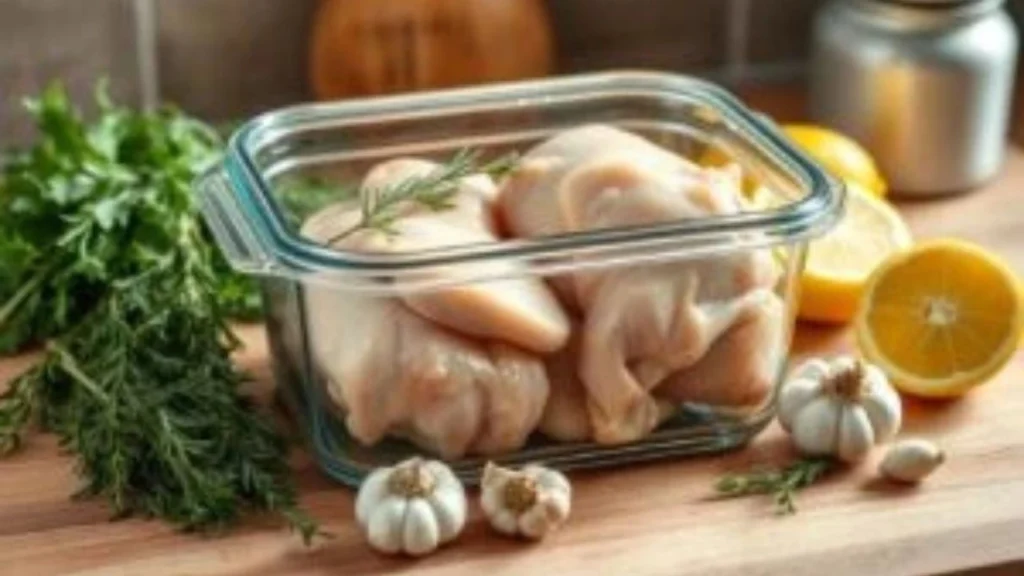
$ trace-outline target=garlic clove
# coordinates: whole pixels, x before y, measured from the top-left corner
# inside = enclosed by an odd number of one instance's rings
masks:
[[[848,463],[855,463],[864,459],[870,452],[875,442],[872,424],[864,408],[858,405],[847,405],[842,407],[839,425],[837,457]]]
[[[516,535],[519,530],[519,519],[515,513],[503,507],[498,507],[492,515],[489,515],[488,518],[493,528],[501,533],[512,536]]]
[[[534,477],[540,486],[548,490],[564,492],[571,495],[571,486],[566,476],[559,472],[535,465],[529,465],[524,468],[524,472]]]
[[[437,460],[430,460],[423,463],[424,468],[434,476],[439,486],[462,486],[461,482],[449,466]]]
[[[434,515],[434,511],[426,500],[422,498],[415,498],[408,501],[406,509],[404,526],[402,538],[403,548],[406,553],[417,556],[431,552],[438,547],[440,540],[440,530]]]
[[[363,526],[367,526],[377,503],[387,495],[387,481],[392,468],[379,468],[370,473],[363,481],[359,488],[355,504],[355,514],[358,523]]]
[[[792,435],[795,444],[800,451],[809,455],[827,455],[833,453],[838,440],[840,412],[840,404],[832,398],[827,396],[819,396],[810,402],[801,410],[799,418],[795,419]]]
[[[832,376],[849,371],[857,365],[859,361],[856,357],[848,355],[841,355],[835,357],[829,362],[828,375]]]
[[[909,439],[898,442],[891,447],[881,462],[879,469],[881,474],[887,478],[903,482],[912,483],[919,482],[929,475],[945,461],[945,454],[943,450],[930,441],[921,439]]]
[[[876,442],[886,442],[896,435],[902,423],[902,402],[898,393],[888,382],[887,378],[883,372],[875,366],[868,365],[865,372],[869,387],[861,402],[867,412],[875,432]]]
[[[518,523],[519,531],[522,535],[530,539],[539,540],[545,537],[557,521],[557,518],[550,518],[546,508],[542,505],[537,505],[520,516]]]
[[[440,543],[445,543],[454,539],[461,531],[466,522],[467,510],[467,500],[461,484],[443,485],[426,499],[434,512],[438,527]]]
[[[808,380],[819,381],[828,376],[830,372],[830,367],[828,362],[819,358],[812,358],[802,363],[790,373],[789,380]]]
[[[777,412],[780,423],[786,431],[791,431],[797,414],[815,397],[819,395],[821,390],[820,380],[801,378],[786,382],[783,386],[780,393]]]
[[[405,499],[394,497],[388,497],[377,503],[367,524],[367,534],[368,540],[372,547],[386,553],[392,554],[402,550],[403,537],[402,528],[406,513],[407,503]]]

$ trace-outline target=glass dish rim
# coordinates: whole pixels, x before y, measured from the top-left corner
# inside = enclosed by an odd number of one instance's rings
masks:
[[[205,174],[223,171],[247,223],[265,248],[272,245],[275,253],[305,270],[336,271],[371,275],[383,273],[398,274],[458,263],[558,258],[583,249],[624,248],[665,250],[665,241],[699,238],[704,242],[721,241],[726,248],[735,248],[737,236],[752,232],[770,236],[770,244],[799,241],[824,233],[838,220],[846,195],[843,184],[826,173],[786,139],[770,120],[751,111],[725,89],[705,80],[681,74],[643,71],[613,71],[369,98],[291,106],[261,114],[243,124],[231,135],[224,160]],[[361,254],[339,250],[305,239],[288,225],[273,198],[272,187],[261,174],[252,151],[301,127],[354,120],[362,115],[408,114],[412,111],[499,103],[533,107],[552,96],[597,95],[625,89],[641,90],[651,94],[685,94],[712,108],[757,146],[780,161],[808,192],[802,199],[779,208],[706,219],[691,219],[645,226],[577,232],[531,239],[504,239],[499,242],[467,245],[399,254]]]

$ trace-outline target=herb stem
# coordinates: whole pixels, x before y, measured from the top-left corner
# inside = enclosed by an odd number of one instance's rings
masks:
[[[425,175],[412,177],[379,189],[364,189],[359,192],[361,218],[357,223],[330,238],[326,244],[330,245],[347,238],[360,230],[371,229],[394,235],[393,223],[400,217],[400,206],[411,203],[435,212],[453,208],[452,199],[458,192],[460,181],[475,174],[481,174],[496,179],[504,177],[511,173],[518,164],[518,154],[510,153],[482,165],[478,164],[479,152],[462,148],[448,161]]]
[[[71,353],[60,344],[54,341],[48,341],[45,348],[56,355],[60,367],[79,384],[89,392],[97,399],[109,407],[110,403],[110,399],[103,391],[100,385],[83,371],[80,365]]]
[[[46,266],[41,268],[20,287],[4,304],[0,311],[0,329],[2,329],[10,317],[12,317],[26,299],[42,285],[50,273],[52,266]]]
[[[716,491],[724,497],[731,498],[752,495],[770,495],[774,501],[776,514],[783,515],[796,513],[795,497],[797,492],[818,481],[836,466],[836,461],[826,458],[805,458],[796,461],[780,469],[762,469],[743,473],[729,474],[721,478],[715,485]]]

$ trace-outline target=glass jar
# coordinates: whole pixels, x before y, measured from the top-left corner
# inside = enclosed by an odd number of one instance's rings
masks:
[[[486,458],[509,463],[541,460],[564,469],[603,466],[680,455],[720,451],[742,445],[761,431],[774,415],[775,387],[783,373],[795,318],[796,289],[808,240],[830,228],[842,212],[843,187],[795,149],[767,119],[755,116],[721,88],[684,76],[638,73],[598,74],[293,108],[269,113],[247,123],[232,136],[225,159],[196,182],[204,217],[232,265],[262,280],[274,371],[280,395],[298,416],[318,463],[335,479],[354,487],[370,469],[416,454],[436,455],[425,436],[458,433],[454,428],[472,423],[489,433],[501,428],[519,404],[503,396],[534,374],[545,390],[525,400],[534,412],[551,409],[557,394],[589,431],[592,404],[617,411],[616,398],[658,406],[658,426],[630,438],[538,432],[533,420],[518,443],[442,450],[462,478],[472,483]],[[491,159],[512,150],[521,152],[561,131],[595,123],[627,130],[683,157],[731,159],[761,186],[756,206],[708,218],[658,219],[658,223],[482,242],[451,243],[398,254],[364,253],[325,246],[300,233],[309,215],[347,195],[373,164],[400,156],[442,159],[468,147]],[[651,376],[662,365],[624,352],[634,341],[616,341],[581,303],[572,313],[557,284],[588,278],[613,278],[629,287],[642,308],[660,296],[681,313],[694,310],[687,291],[657,290],[684,276],[706,288],[709,319],[735,303],[715,288],[741,282],[740,268],[727,263],[754,261],[765,264],[767,282],[750,291],[752,306],[703,350],[685,352],[690,340],[666,341],[659,351],[698,371],[677,370]],[[489,312],[479,295],[509,283],[528,282],[550,289],[574,320],[569,341],[537,353],[529,339],[514,345],[469,337],[446,324],[452,317],[421,316],[412,301],[444,301],[447,313],[475,321]],[[485,396],[462,379],[460,369],[503,364],[494,370],[509,377]],[[598,399],[582,370],[602,362],[613,367],[606,394]],[[604,320],[630,324],[630,309],[614,308]],[[669,326],[639,325],[643,335],[686,324],[677,317]],[[689,392],[660,394],[670,380]],[[479,308],[451,306],[452,302],[478,302]],[[582,394],[572,399],[570,385]]]
[[[832,0],[820,10],[814,27],[810,98],[812,116],[817,122],[844,132],[860,142],[873,154],[894,193],[931,195],[971,190],[995,176],[1003,165],[1018,47],[1017,29],[1003,9],[1003,0]]]

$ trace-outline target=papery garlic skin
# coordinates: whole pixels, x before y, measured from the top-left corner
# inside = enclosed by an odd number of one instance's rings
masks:
[[[484,470],[481,483],[481,506],[492,527],[500,533],[511,536],[519,536],[538,541],[562,525],[570,516],[572,490],[568,479],[560,472],[537,465],[529,465],[518,471],[488,463]]]
[[[880,369],[853,358],[843,356],[829,362],[819,359],[812,359],[798,367],[779,393],[778,418],[784,429],[790,432],[795,445],[804,454],[815,456],[831,456],[850,463],[861,461],[869,454],[874,445],[886,442],[898,432],[902,419],[902,404],[898,394]]]
[[[945,462],[945,452],[932,442],[922,439],[906,439],[893,445],[880,463],[879,470],[884,477],[902,482],[911,483],[919,482],[928,476]]]
[[[389,554],[402,553],[417,556],[427,554],[457,537],[465,526],[467,514],[467,500],[463,486],[451,470],[441,462],[412,458],[393,467],[380,468],[372,472],[363,482],[359,489],[355,505],[356,520],[363,529],[371,546],[377,550]]]

